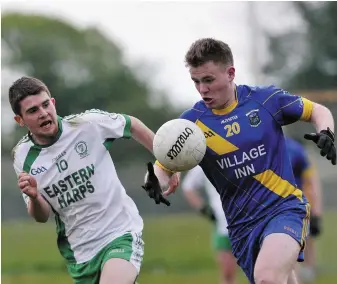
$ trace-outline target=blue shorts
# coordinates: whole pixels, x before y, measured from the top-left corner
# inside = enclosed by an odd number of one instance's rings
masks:
[[[308,211],[292,209],[287,210],[264,220],[257,225],[248,236],[232,244],[233,249],[233,253],[236,258],[239,265],[243,270],[251,283],[254,283],[254,269],[255,263],[264,239],[267,236],[274,233],[283,233],[288,235],[295,239],[300,245],[301,249],[298,258],[298,262],[304,261],[304,249],[309,230],[309,208]]]

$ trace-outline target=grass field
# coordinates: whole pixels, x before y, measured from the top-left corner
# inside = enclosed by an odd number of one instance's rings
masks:
[[[210,224],[198,216],[192,215],[170,215],[165,217],[155,218],[145,218],[145,228],[144,232],[145,250],[144,261],[139,279],[139,284],[190,284],[219,283],[217,269],[210,246]],[[37,224],[33,222],[17,223],[2,223],[2,269],[1,284],[67,284],[72,282],[65,270],[63,261],[57,250],[55,240],[55,230],[53,224]],[[326,212],[324,220],[324,233],[318,242],[319,276],[316,284],[332,284],[337,283],[337,244],[336,240],[337,232],[336,220],[337,212]],[[248,283],[240,270],[239,284]]]

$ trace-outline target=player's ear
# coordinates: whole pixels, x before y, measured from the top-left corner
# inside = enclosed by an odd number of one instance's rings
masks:
[[[15,114],[14,119],[21,127],[25,126],[24,122],[21,116],[20,115],[16,115]]]
[[[235,77],[235,68],[233,66],[229,66],[231,67],[228,67],[227,72],[229,80],[229,81],[233,81]]]
[[[51,97],[53,98],[50,99],[54,106],[56,105],[56,101],[55,98]]]

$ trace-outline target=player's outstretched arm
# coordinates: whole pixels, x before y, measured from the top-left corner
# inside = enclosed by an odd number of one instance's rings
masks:
[[[18,185],[22,193],[26,195],[28,199],[28,212],[30,216],[34,218],[37,222],[44,223],[48,221],[50,214],[50,206],[38,191],[37,188],[37,184],[36,179],[25,172],[21,172],[18,177]]]
[[[132,138],[136,140],[137,142],[141,144],[146,148],[152,153],[153,153],[153,143],[154,135],[153,131],[149,129],[146,125],[137,118],[130,116],[131,122],[131,132]]]
[[[329,109],[317,103],[313,103],[313,108],[310,121],[314,124],[317,133],[305,134],[304,138],[312,141],[317,144],[317,145],[321,150],[320,154],[323,156],[326,156],[327,159],[331,161],[333,165],[336,165],[336,148],[334,144],[335,139],[334,130],[334,122],[333,117]]]

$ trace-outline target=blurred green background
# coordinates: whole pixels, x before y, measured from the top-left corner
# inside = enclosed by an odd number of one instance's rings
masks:
[[[2,242],[1,260],[2,284],[27,283],[72,283],[65,270],[63,261],[56,248],[56,234],[52,220],[47,225],[36,224],[28,218],[23,200],[16,186],[16,180],[10,156],[11,150],[18,140],[25,132],[12,123],[13,115],[8,103],[8,87],[18,76],[27,75],[38,77],[45,82],[56,99],[58,111],[61,116],[96,108],[108,111],[125,113],[138,117],[155,132],[166,121],[176,117],[187,107],[172,103],[170,89],[158,89],[150,79],[159,67],[145,59],[131,64],[126,60],[123,47],[117,39],[109,36],[98,26],[93,25],[84,28],[64,19],[62,15],[52,16],[43,13],[21,12],[19,4],[16,9],[2,10],[1,21],[1,53],[2,69],[1,100],[2,104],[1,139],[1,229]],[[167,283],[218,283],[218,273],[210,243],[210,224],[195,214],[188,206],[180,191],[170,198],[172,207],[157,206],[149,199],[140,187],[145,171],[146,162],[154,159],[135,141],[115,141],[111,151],[120,178],[130,195],[135,201],[145,221],[144,239],[146,244],[144,262],[139,280],[140,284]],[[262,52],[264,58],[254,67],[258,74],[253,74],[258,83],[278,85],[328,106],[337,117],[337,2],[299,2],[279,3],[285,11],[290,11],[301,24],[296,28],[291,26],[282,32],[272,32],[266,28],[268,23],[263,16],[269,14],[270,4],[260,2],[258,8],[262,14],[258,30],[265,43],[266,50]],[[319,154],[313,145],[305,144],[320,173],[324,196],[324,227],[322,236],[318,240],[318,261],[319,277],[316,283],[323,284],[337,283],[337,258],[336,229],[337,209],[336,168],[329,165]],[[287,134],[301,140],[304,132],[314,130],[304,122],[287,127]],[[241,48],[252,49],[252,57],[257,52],[261,55],[260,47],[247,38],[247,44]],[[289,23],[286,13],[279,22],[280,27]],[[240,272],[240,283],[248,283]],[[252,26],[257,23],[253,17]]]

